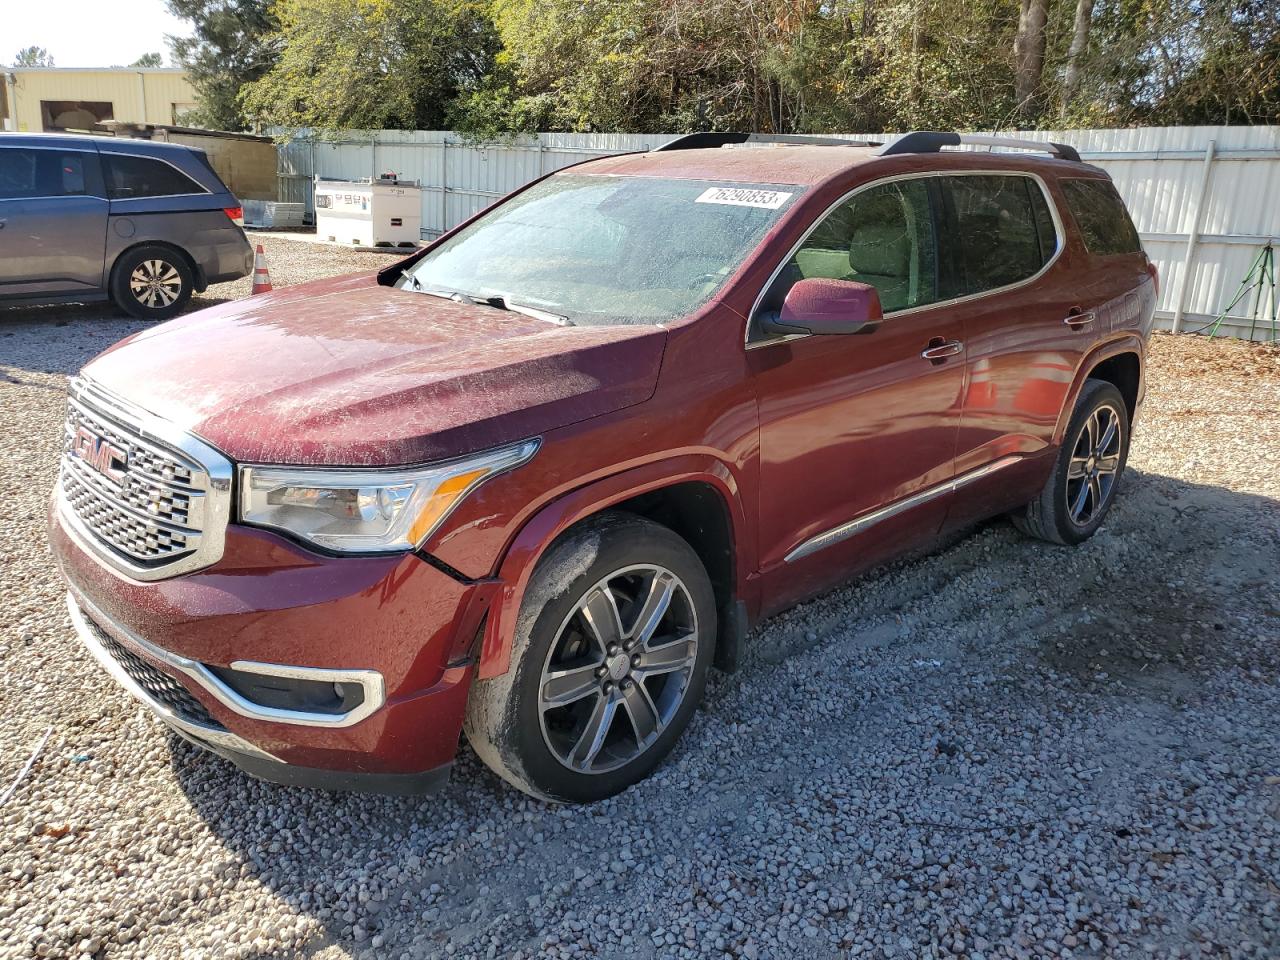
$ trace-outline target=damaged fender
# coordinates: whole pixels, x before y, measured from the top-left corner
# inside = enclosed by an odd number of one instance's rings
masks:
[[[726,463],[704,452],[660,460],[596,481],[545,506],[520,529],[504,555],[497,578],[500,583],[486,622],[477,676],[480,680],[504,675],[510,667],[512,646],[520,607],[537,562],[558,536],[580,521],[642,494],[688,482],[708,483],[722,497],[728,510],[737,557],[734,588],[737,599],[744,601],[752,612],[758,608],[756,597],[748,595],[751,585],[743,571],[754,569],[755,541],[750,535],[737,483]]]

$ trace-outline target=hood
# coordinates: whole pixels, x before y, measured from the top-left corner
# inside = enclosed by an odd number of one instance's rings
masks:
[[[440,460],[522,439],[645,401],[654,393],[667,334],[658,326],[567,327],[492,308],[472,305],[378,285],[374,276],[353,276],[297,286],[196,312],[129,337],[91,361],[83,374],[116,395],[199,436],[240,462],[322,465],[399,465]]]

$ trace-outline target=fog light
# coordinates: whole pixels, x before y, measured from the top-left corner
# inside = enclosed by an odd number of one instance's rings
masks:
[[[364,701],[364,687],[357,683],[344,683],[271,675],[224,667],[208,666],[209,670],[239,695],[259,706],[279,709],[340,715],[351,712]]]

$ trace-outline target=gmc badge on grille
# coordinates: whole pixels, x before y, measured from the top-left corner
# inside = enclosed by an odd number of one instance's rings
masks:
[[[127,453],[82,426],[77,429],[73,442],[72,451],[74,455],[117,484],[124,484],[128,458]]]

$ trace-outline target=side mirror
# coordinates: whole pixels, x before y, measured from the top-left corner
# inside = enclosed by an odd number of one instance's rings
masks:
[[[779,312],[762,320],[763,332],[775,335],[810,334],[815,335],[836,335],[869,332],[884,318],[878,292],[875,287],[860,282],[820,278],[798,280],[789,290]]]

